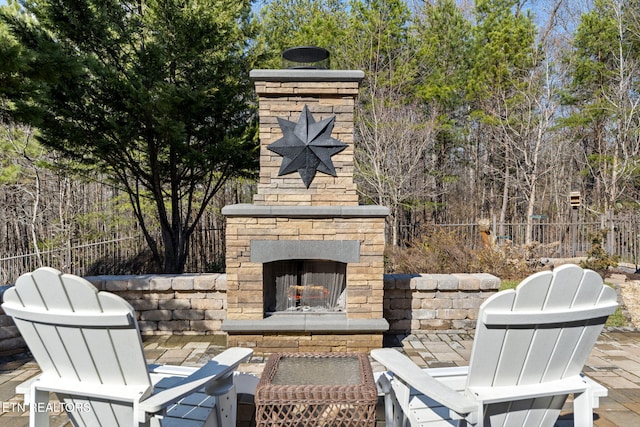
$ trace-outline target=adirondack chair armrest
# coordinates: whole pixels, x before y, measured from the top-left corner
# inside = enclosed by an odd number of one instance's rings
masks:
[[[138,410],[141,416],[144,413],[159,413],[169,405],[194,392],[206,387],[231,375],[238,365],[251,356],[253,352],[251,349],[239,348],[230,348],[222,353],[169,389],[163,390],[138,403]]]
[[[29,394],[32,388],[42,391],[51,391],[62,394],[77,395],[94,398],[107,398],[111,400],[126,402],[136,402],[147,392],[148,387],[144,386],[128,389],[125,393],[121,385],[104,385],[90,384],[79,382],[62,381],[58,378],[49,378],[44,375],[40,375],[33,381],[29,381],[29,385],[24,385],[30,387]],[[25,394],[25,404],[27,400],[28,394]],[[24,391],[23,386],[20,391]]]
[[[151,364],[147,366],[150,375],[168,376],[172,376],[187,377],[195,372],[200,368],[196,367],[190,367],[175,365],[165,365]]]
[[[495,403],[541,397],[584,392],[594,385],[601,386],[593,381],[589,381],[584,377],[580,375],[552,382],[542,382],[537,384],[514,386],[469,387],[468,392],[472,394],[474,398],[486,404]]]
[[[397,378],[419,392],[440,403],[462,417],[465,417],[478,411],[478,404],[470,398],[450,388],[431,376],[411,361],[408,357],[393,349],[376,349],[371,351],[371,357],[386,367],[392,374],[394,378]]]

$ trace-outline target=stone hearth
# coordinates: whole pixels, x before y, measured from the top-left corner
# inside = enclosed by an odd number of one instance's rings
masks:
[[[382,335],[390,327],[383,317],[383,261],[385,220],[389,210],[383,206],[359,205],[353,174],[353,112],[360,82],[365,75],[360,71],[318,70],[255,70],[251,73],[259,99],[260,129],[260,179],[253,203],[227,206],[222,210],[227,222],[226,246],[228,315],[221,328],[229,335],[228,344],[254,347],[257,352],[290,351],[365,351],[382,346]],[[284,273],[273,272],[290,265]],[[305,145],[299,143],[306,138],[312,141]],[[328,283],[339,282],[337,287]]]

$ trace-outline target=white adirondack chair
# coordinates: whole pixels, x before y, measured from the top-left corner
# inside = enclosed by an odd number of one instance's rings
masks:
[[[598,273],[572,265],[564,265],[550,272],[537,273],[524,280],[515,290],[502,291],[488,298],[480,307],[469,367],[421,369],[407,357],[393,349],[376,349],[370,353],[390,371],[378,379],[379,388],[384,392],[387,426],[443,426],[460,425],[532,427],[555,425],[568,394],[573,394],[574,424],[581,427],[593,425],[593,408],[598,406],[599,397],[607,395],[607,389],[582,375],[582,368],[608,317],[617,307],[615,290],[604,284]]]
[[[4,293],[3,310],[12,317],[43,373],[31,382],[24,401],[30,404],[30,426],[49,426],[48,404],[50,391],[57,394],[74,426],[201,426],[236,427],[236,401],[233,374],[238,365],[252,354],[252,350],[239,348],[228,349],[198,369],[178,366],[155,366],[148,370],[134,310],[123,298],[107,292],[100,292],[86,280],[45,267],[21,276],[14,287]]]

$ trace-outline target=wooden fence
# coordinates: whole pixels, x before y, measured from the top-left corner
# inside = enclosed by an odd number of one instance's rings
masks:
[[[602,219],[603,229],[607,230],[607,241],[606,249],[608,253],[618,256],[622,262],[634,264],[638,270],[640,262],[640,216],[636,214],[623,217],[615,217],[608,215]]]
[[[62,271],[82,275],[119,274],[143,272],[148,265],[149,255],[145,254],[146,244],[142,236],[130,236],[122,238],[86,243],[77,243],[64,248],[33,253],[8,256],[0,258],[0,285],[13,283],[19,275],[43,265],[52,266]],[[587,252],[592,246],[591,239],[602,230],[607,230],[605,245],[607,252],[618,257],[619,261],[636,265],[640,262],[640,219],[634,216],[622,217],[603,216],[598,222],[569,222],[561,223],[535,222],[533,229],[533,239],[536,243],[534,253],[537,257],[564,258],[586,256]],[[224,272],[224,231],[218,228],[202,228],[195,233],[191,242],[190,255],[187,263],[186,272]],[[492,223],[492,232],[498,245],[508,241],[511,245],[521,246],[525,245],[526,223]],[[441,224],[428,226],[444,228],[457,235],[460,243],[472,247],[480,246],[478,224]],[[501,235],[493,230],[503,230]],[[421,228],[420,232],[424,233],[426,228]]]
[[[539,257],[558,258],[569,258],[586,256],[588,251],[592,248],[592,239],[600,233],[605,230],[604,247],[609,255],[617,256],[619,261],[636,265],[640,264],[640,218],[636,216],[615,217],[603,215],[598,221],[586,222],[563,222],[559,223],[539,221],[534,222],[532,232],[532,253]],[[478,248],[481,242],[478,224],[472,223],[464,224],[436,224],[423,227],[410,226],[405,232],[405,236],[416,236],[422,233],[428,232],[429,228],[439,228],[455,234],[460,243],[469,247]],[[491,225],[491,234],[498,245],[509,244],[523,248],[526,244],[526,223],[499,223],[494,221]]]
[[[33,253],[13,255],[0,258],[0,285],[13,283],[22,274],[42,266],[50,266],[65,272],[82,276],[91,275],[141,273],[152,264],[145,240],[142,236],[128,236],[120,238],[83,243],[72,244],[67,247]],[[224,270],[224,247],[223,230],[210,228],[196,230],[191,241],[190,251],[185,271],[190,272],[220,272]]]

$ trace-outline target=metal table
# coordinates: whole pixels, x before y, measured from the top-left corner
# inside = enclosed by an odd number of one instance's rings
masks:
[[[377,399],[377,392],[368,356],[362,353],[273,353],[268,360],[256,390],[255,397],[257,426],[338,426],[342,427],[359,426],[373,427],[375,423],[375,410]]]

